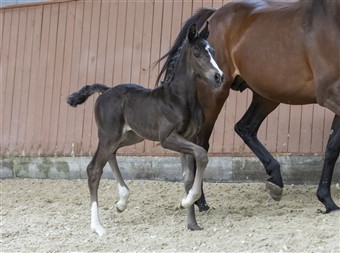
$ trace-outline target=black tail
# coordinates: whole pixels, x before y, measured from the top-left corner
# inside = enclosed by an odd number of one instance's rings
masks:
[[[93,84],[91,85],[87,85],[82,88],[78,91],[71,94],[67,97],[67,103],[72,106],[75,107],[80,104],[84,103],[91,95],[97,92],[103,92],[111,88],[102,84]]]

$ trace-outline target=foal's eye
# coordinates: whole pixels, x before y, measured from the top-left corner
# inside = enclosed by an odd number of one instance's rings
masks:
[[[200,58],[200,51],[198,47],[193,47],[193,55],[198,58],[199,56]]]

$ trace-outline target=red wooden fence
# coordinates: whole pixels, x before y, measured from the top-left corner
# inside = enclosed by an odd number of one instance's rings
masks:
[[[89,99],[85,104],[74,109],[65,104],[67,95],[86,84],[97,82],[113,85],[124,82],[140,83],[148,87],[153,87],[159,69],[158,65],[153,68],[153,62],[166,52],[178,33],[182,24],[194,11],[203,6],[218,8],[228,1],[165,0],[121,1],[71,1],[66,0],[22,6],[7,7],[0,10],[0,27],[2,36],[0,40],[1,98],[1,114],[0,125],[1,141],[0,150],[2,155],[24,155],[28,156],[47,155],[84,155],[93,154],[97,144],[96,128],[93,118],[93,104],[95,96]],[[296,106],[282,105],[269,116],[260,128],[259,136],[272,153],[322,153],[325,147],[333,114],[317,105]],[[211,154],[250,154],[249,150],[233,130],[234,124],[244,113],[251,99],[251,92],[238,93],[232,92],[217,121],[211,140]],[[148,141],[122,149],[119,154],[138,155],[165,155],[173,153],[165,150],[155,143]]]

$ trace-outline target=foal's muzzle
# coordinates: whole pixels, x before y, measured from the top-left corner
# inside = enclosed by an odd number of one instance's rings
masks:
[[[215,73],[215,77],[214,77],[217,84],[219,84],[223,83],[224,79],[224,74],[222,73],[223,74],[217,73]]]

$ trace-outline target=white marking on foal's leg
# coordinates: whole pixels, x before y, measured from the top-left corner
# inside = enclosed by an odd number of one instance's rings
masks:
[[[123,212],[126,209],[127,205],[127,200],[129,196],[129,189],[125,186],[121,186],[119,183],[118,186],[119,196],[119,200],[116,204],[116,207],[119,212]]]
[[[193,205],[195,201],[199,199],[201,195],[201,192],[193,192],[193,190],[191,189],[186,197],[182,199],[181,206],[184,208],[188,208],[192,205]]]
[[[91,208],[91,229],[95,231],[99,236],[102,236],[105,232],[105,230],[103,226],[101,225],[99,217],[99,211],[98,207],[97,202],[93,202]]]

